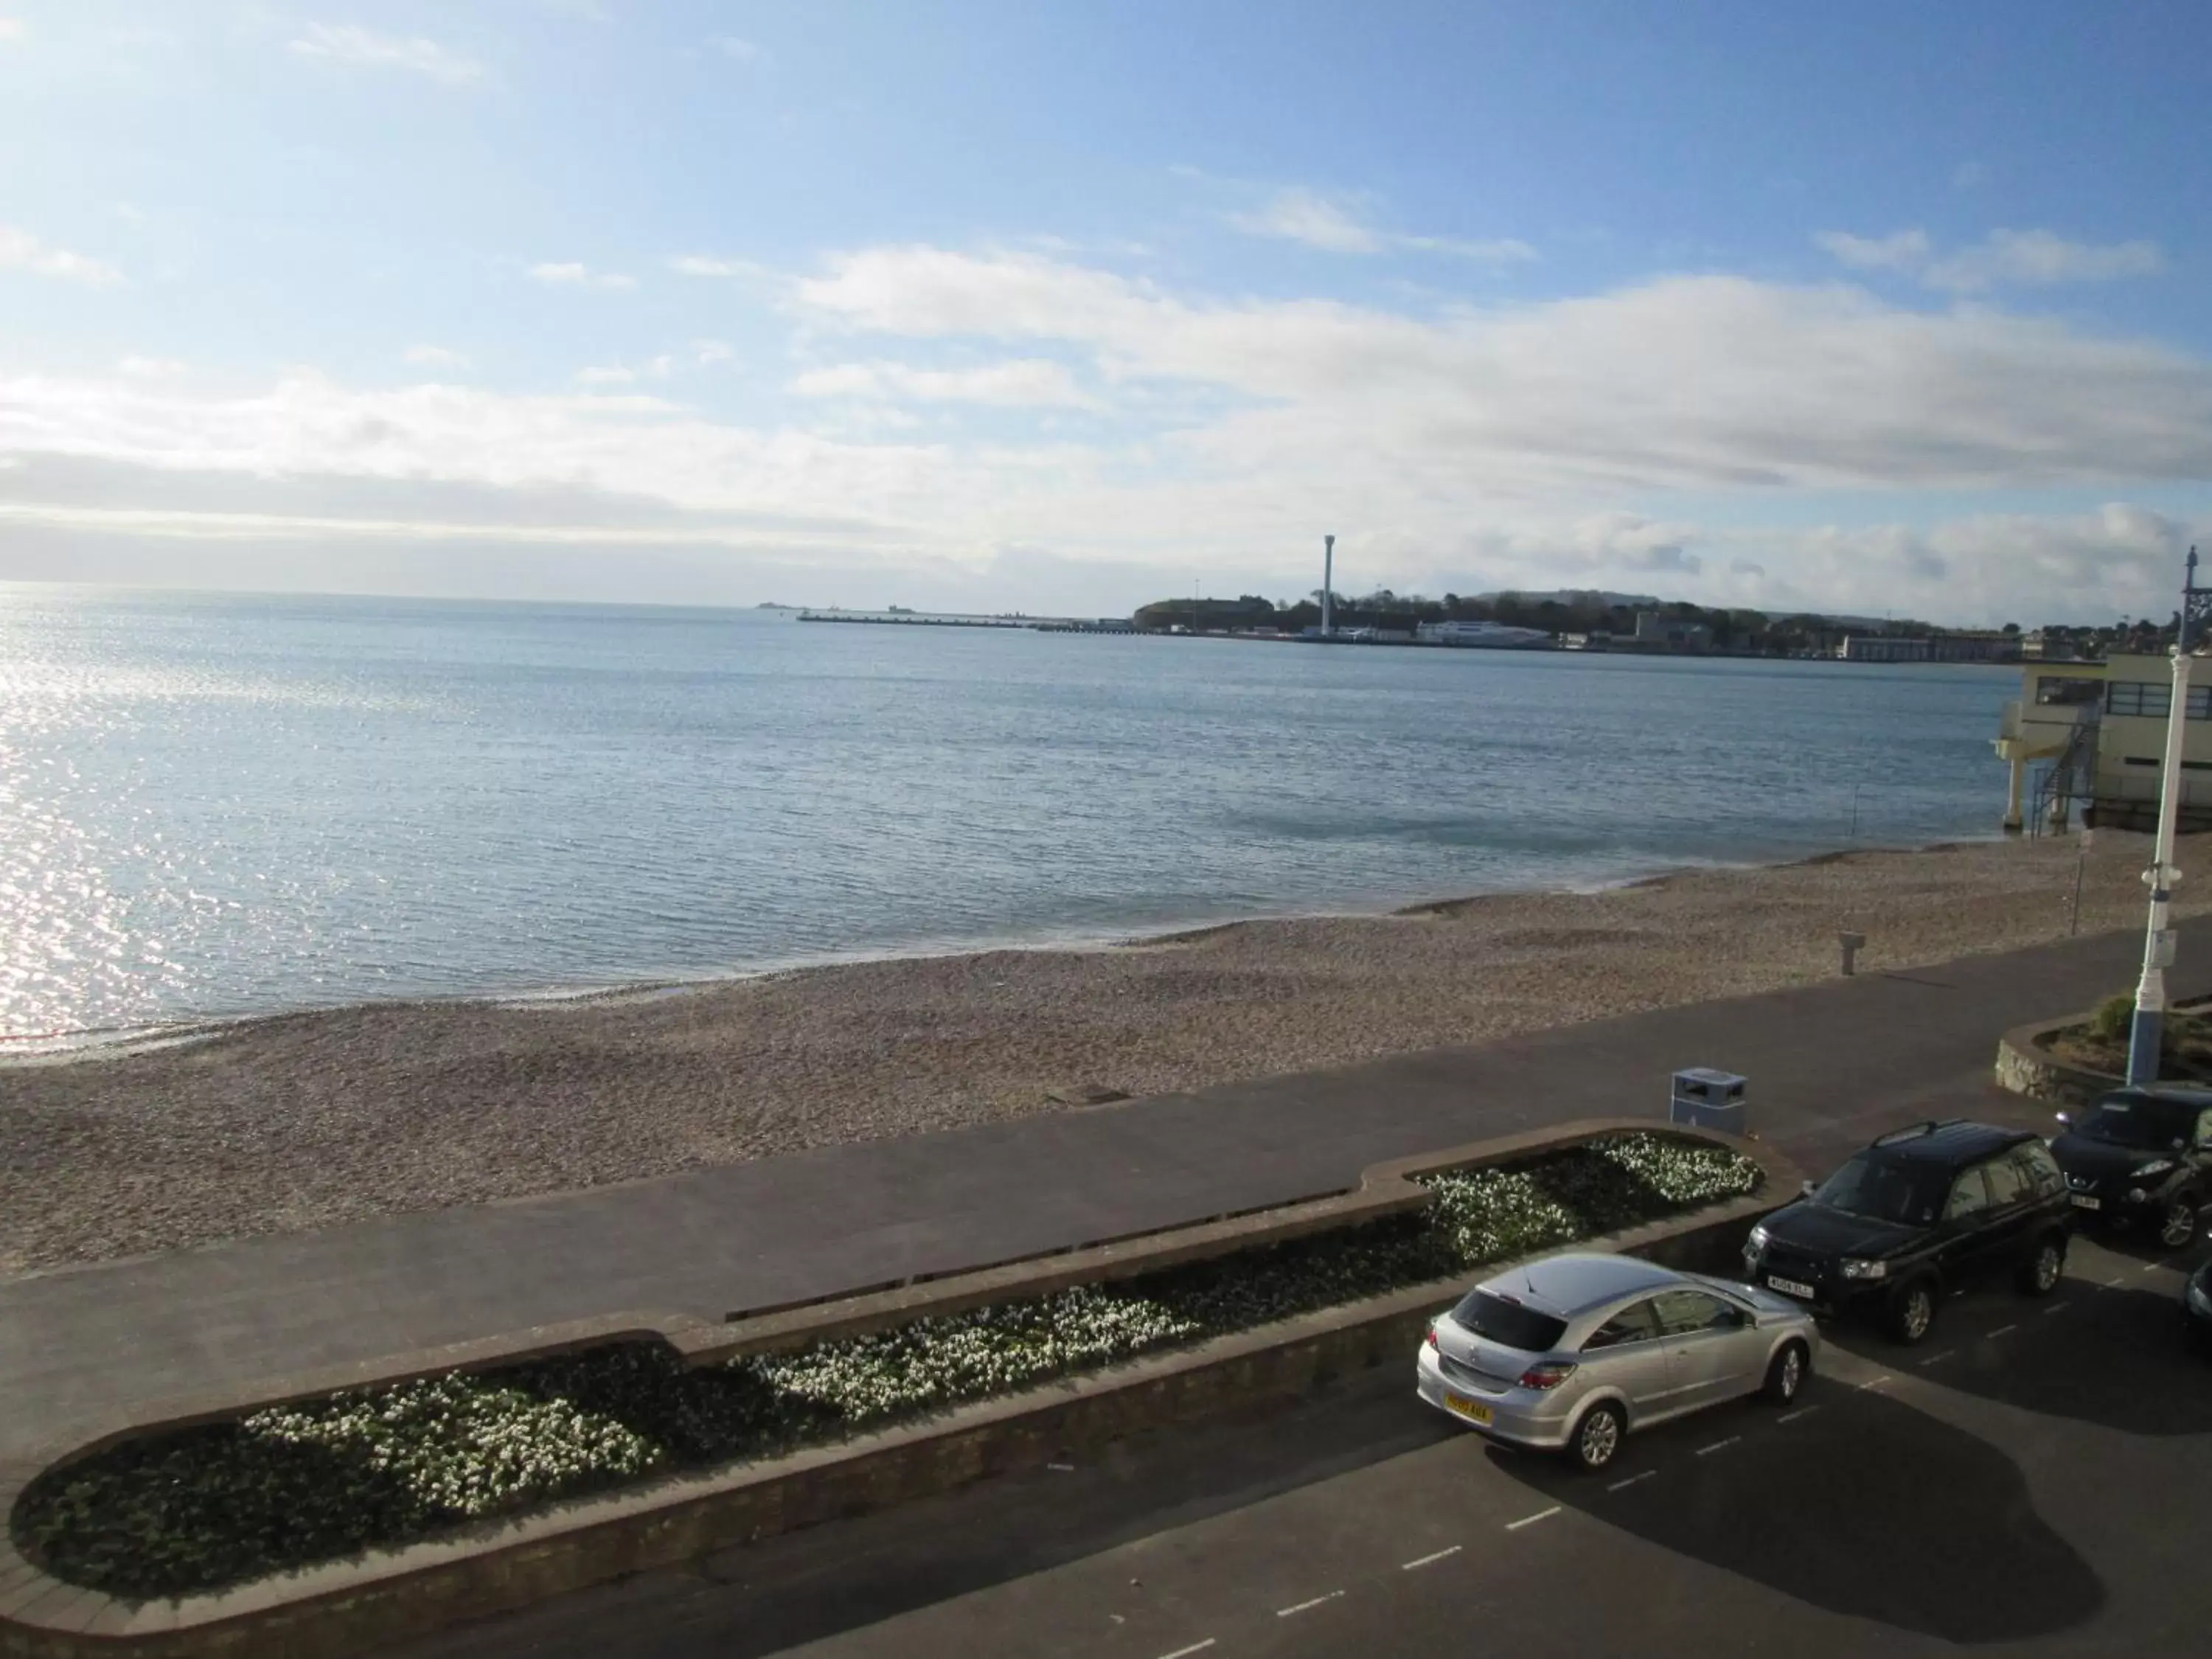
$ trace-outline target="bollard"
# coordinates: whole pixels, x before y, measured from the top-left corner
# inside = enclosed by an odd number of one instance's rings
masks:
[[[1841,972],[1844,976],[1854,976],[1856,953],[1865,944],[1865,935],[1850,932],[1842,932],[1838,936],[1842,951]]]

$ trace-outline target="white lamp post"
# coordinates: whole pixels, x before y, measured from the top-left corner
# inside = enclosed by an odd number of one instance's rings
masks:
[[[2179,611],[2153,862],[2142,877],[2151,892],[2142,971],[2136,990],[2125,1080],[2130,1087],[2141,1087],[2157,1081],[2166,1000],[2163,971],[2174,959],[2175,935],[2168,926],[2171,891],[2182,875],[2173,862],[2174,840],[2183,781],[2183,760],[2192,665],[2192,616],[2200,605],[2212,605],[2212,592],[2199,592],[2194,580],[2198,557],[2193,546],[2188,553],[2183,602]]]

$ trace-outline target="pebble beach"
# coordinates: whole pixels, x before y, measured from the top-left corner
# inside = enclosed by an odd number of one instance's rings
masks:
[[[376,1005],[238,1022],[186,1044],[0,1068],[0,1275],[392,1214],[543,1194],[798,1151],[1070,1109],[1088,1097],[1162,1093],[1814,981],[1837,973],[1838,931],[1864,933],[1862,971],[1914,967],[2064,938],[2071,924],[2078,854],[2070,837],[1843,854],[1773,867],[1686,870],[1592,893],[1513,892],[1416,906],[1392,915],[1253,921],[1096,949],[1017,951],[841,964],[663,992],[526,1004],[459,1001]],[[2147,841],[2106,832],[2081,864],[2080,932],[2141,927]],[[2179,914],[2212,908],[2212,890],[2183,885]]]

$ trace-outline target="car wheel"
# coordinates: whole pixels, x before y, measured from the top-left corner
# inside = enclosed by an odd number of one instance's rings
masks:
[[[1579,1468],[1592,1472],[1602,1470],[1612,1463],[1626,1435],[1626,1419],[1619,1407],[1605,1401],[1591,1407],[1579,1421],[1570,1444],[1571,1457]]]
[[[1916,1345],[1925,1339],[1935,1322],[1936,1305],[1935,1287],[1931,1280],[1921,1279],[1901,1286],[1893,1300],[1889,1312],[1889,1334],[1894,1341],[1905,1346]]]
[[[2158,1236],[2160,1245],[2169,1250],[2179,1249],[2189,1244],[2195,1237],[2198,1224],[2198,1200],[2194,1194],[2184,1194],[2176,1198],[2167,1207],[2161,1218]]]
[[[2039,1240],[2032,1255],[2020,1265],[2016,1276],[2017,1287],[2024,1294],[2039,1297],[2049,1294],[2057,1287],[2063,1273],[2064,1242],[2056,1235],[2048,1235]]]
[[[1791,1341],[1775,1355],[1770,1363],[1764,1386],[1765,1395],[1779,1404],[1787,1405],[1795,1400],[1810,1370],[1809,1355],[1803,1343]]]

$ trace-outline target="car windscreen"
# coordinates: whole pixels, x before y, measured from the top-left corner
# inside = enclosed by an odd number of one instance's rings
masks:
[[[1452,1312],[1454,1322],[1485,1339],[1522,1352],[1544,1352],[1554,1347],[1566,1328],[1566,1322],[1484,1289],[1471,1291]]]
[[[2193,1135],[2199,1108],[2182,1103],[2144,1097],[2109,1099],[2100,1103],[2084,1120],[2075,1126],[2075,1132],[2090,1139],[2136,1150],[2170,1150],[2177,1142],[2185,1144]]]
[[[1940,1217],[1949,1188],[1947,1171],[1872,1152],[1863,1152],[1852,1158],[1814,1192],[1814,1201],[1850,1213],[1888,1222],[1917,1226],[1931,1224]]]

